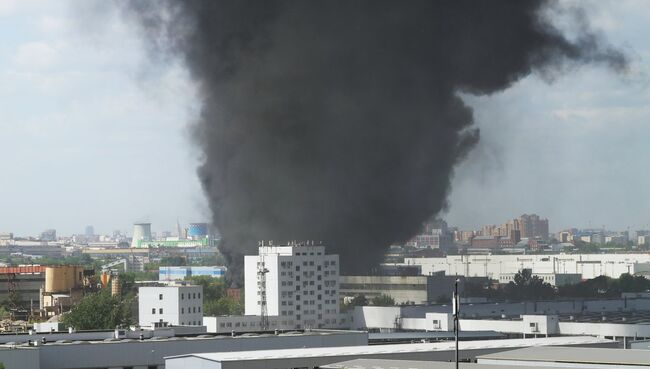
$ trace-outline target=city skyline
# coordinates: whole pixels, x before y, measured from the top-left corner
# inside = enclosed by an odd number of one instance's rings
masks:
[[[82,233],[84,225],[93,224],[98,233],[109,233],[116,229],[128,232],[135,221],[151,221],[156,231],[175,229],[176,219],[198,220],[211,218],[195,171],[200,159],[186,129],[197,113],[193,88],[184,68],[176,63],[162,65],[148,59],[132,28],[108,5],[93,4],[72,10],[70,2],[4,1],[0,7],[1,28],[0,69],[4,84],[0,88],[0,127],[12,140],[4,140],[0,150],[4,158],[21,158],[6,161],[4,177],[12,179],[0,183],[0,199],[6,210],[0,214],[0,231],[21,235],[36,234],[53,227],[60,234]],[[647,87],[649,43],[640,31],[650,18],[641,1],[587,2],[586,11],[594,28],[631,55],[631,70],[623,76],[599,67],[584,67],[559,76],[529,76],[502,93],[477,97],[465,94],[463,99],[473,107],[482,138],[480,144],[457,169],[449,199],[449,211],[441,217],[462,229],[472,229],[525,213],[539,213],[549,218],[551,233],[573,226],[580,228],[637,229],[650,228],[649,199],[643,196],[650,180],[642,169],[647,152],[643,138],[650,134],[646,102],[650,94]],[[101,26],[85,24],[98,18],[96,6],[104,7]]]

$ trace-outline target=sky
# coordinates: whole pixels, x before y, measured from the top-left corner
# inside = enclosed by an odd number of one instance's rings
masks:
[[[89,1],[0,0],[0,227],[0,231],[32,236],[47,228],[56,228],[59,234],[83,233],[85,225],[93,225],[97,233],[109,233],[115,230],[130,232],[133,222],[150,221],[154,231],[173,230],[177,220],[184,223],[209,220],[210,216],[195,171],[201,154],[190,139],[188,129],[198,112],[194,87],[182,65],[172,61],[162,64],[151,60],[133,27],[109,5],[101,6],[101,17]],[[569,227],[602,227],[620,230],[650,228],[650,170],[650,38],[650,8],[644,0],[582,2],[593,27],[630,56],[630,69],[622,75],[602,67],[590,66],[572,69],[554,77],[531,75],[504,92],[488,96],[462,95],[474,109],[476,124],[481,130],[481,143],[456,170],[445,220],[463,229],[477,228],[484,224],[497,224],[524,213],[536,213],[549,219],[552,232]]]

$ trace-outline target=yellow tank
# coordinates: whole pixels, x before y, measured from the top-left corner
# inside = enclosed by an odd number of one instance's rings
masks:
[[[83,273],[84,269],[83,266],[47,266],[45,273],[45,292],[51,293],[60,292],[65,292],[71,289],[81,287],[83,286]]]
[[[110,272],[106,271],[103,271],[101,277],[101,283],[103,288],[105,288],[107,287],[109,282],[110,282],[111,276]]]

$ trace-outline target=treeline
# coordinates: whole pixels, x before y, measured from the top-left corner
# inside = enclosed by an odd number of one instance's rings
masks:
[[[533,275],[529,269],[524,269],[515,275],[514,280],[502,287],[495,287],[489,284],[466,283],[463,295],[467,297],[484,297],[496,301],[519,301],[546,300],[570,298],[605,298],[620,297],[623,292],[642,292],[650,290],[650,281],[642,276],[635,276],[628,274],[623,274],[617,279],[601,276],[575,284],[556,287]]]

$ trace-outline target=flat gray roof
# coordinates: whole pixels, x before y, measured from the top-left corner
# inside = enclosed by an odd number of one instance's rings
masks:
[[[378,333],[369,333],[369,340],[395,340],[418,339],[454,339],[454,332],[440,331],[416,331],[414,332],[400,332]],[[459,338],[492,338],[505,337],[506,334],[494,331],[459,331]]]
[[[455,344],[449,340],[444,342],[363,346],[327,347],[245,351],[198,353],[167,357],[165,359],[171,359],[183,357],[194,357],[209,361],[221,362],[298,358],[317,357],[355,356],[368,355],[410,353],[454,350]],[[613,341],[587,336],[566,336],[560,337],[517,339],[505,339],[470,341],[459,341],[459,350],[473,350],[554,345],[587,345],[611,343]]]
[[[432,361],[400,360],[374,359],[356,359],[352,360],[318,366],[322,369],[454,369],[456,364],[452,362]],[[512,369],[512,366],[507,366],[470,363],[463,362],[458,364],[461,369]],[[525,369],[534,369],[540,367],[528,366]]]
[[[570,364],[599,364],[622,365],[639,365],[646,366],[650,365],[650,350],[603,348],[567,347],[528,347],[479,356],[477,358],[479,363],[483,360],[488,360],[492,365],[496,361],[515,361],[538,362],[549,362]]]

